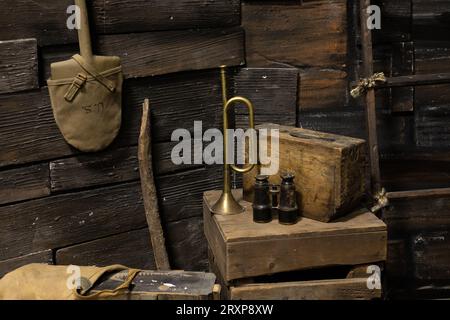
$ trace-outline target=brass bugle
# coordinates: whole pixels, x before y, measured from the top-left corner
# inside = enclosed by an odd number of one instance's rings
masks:
[[[229,111],[231,107],[237,104],[242,104],[248,108],[249,116],[249,126],[251,129],[255,129],[254,122],[254,108],[251,102],[246,98],[237,96],[230,99],[227,98],[226,66],[221,66],[221,78],[223,102],[223,122],[224,146],[223,150],[224,154],[224,172],[223,191],[221,196],[217,203],[213,206],[212,211],[214,214],[223,215],[229,215],[240,214],[246,210],[237,202],[232,193],[231,186],[231,172],[234,171],[238,173],[246,173],[252,170],[256,166],[253,164],[248,164],[243,167],[239,167],[233,164],[228,164],[232,161],[228,161],[228,144],[229,144],[227,131],[229,128]],[[250,139],[250,144],[255,142]]]

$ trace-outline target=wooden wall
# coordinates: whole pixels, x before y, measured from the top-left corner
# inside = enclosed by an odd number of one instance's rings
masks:
[[[170,161],[172,131],[177,128],[193,129],[194,121],[203,120],[203,129],[221,126],[221,100],[218,66],[226,64],[234,68],[230,80],[230,93],[248,96],[255,104],[257,122],[271,121],[357,137],[365,138],[364,107],[349,96],[350,83],[358,78],[360,63],[357,9],[356,0],[283,0],[273,1],[251,0],[166,0],[150,1],[134,0],[88,1],[98,54],[121,55],[125,74],[123,127],[118,138],[110,148],[98,154],[81,154],[65,143],[54,122],[45,81],[49,76],[50,63],[66,59],[77,52],[76,33],[66,29],[66,8],[73,0],[10,1],[0,0],[2,28],[0,34],[0,275],[17,266],[34,261],[61,264],[100,264],[123,263],[133,267],[150,268],[154,266],[142,202],[137,165],[137,139],[143,98],[150,98],[152,107],[155,168],[162,217],[173,268],[201,271],[206,268],[206,243],[202,233],[201,198],[203,191],[221,187],[221,168],[201,165],[176,166]],[[379,91],[377,96],[383,180],[389,191],[445,187],[450,186],[449,85]],[[432,295],[450,295],[447,291],[441,289],[450,278],[448,271],[450,198],[421,198],[415,199],[396,199],[385,215],[389,228],[388,294],[393,297],[430,294],[426,286],[434,285]],[[448,39],[450,2],[443,0],[375,0],[382,7],[382,30],[374,32],[376,69],[390,75],[450,71],[450,43]],[[237,110],[238,124],[245,123],[246,113]]]

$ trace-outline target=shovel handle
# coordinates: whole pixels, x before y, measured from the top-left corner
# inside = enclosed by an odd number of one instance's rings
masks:
[[[87,9],[86,0],[75,0],[75,4],[80,8],[80,27],[78,30],[79,43],[81,56],[87,61],[92,60],[93,56],[91,38],[89,24],[88,12]]]

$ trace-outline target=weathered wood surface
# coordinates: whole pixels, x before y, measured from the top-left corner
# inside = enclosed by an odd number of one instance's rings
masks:
[[[414,38],[416,40],[433,40],[448,41],[448,35],[450,31],[450,24],[449,20],[450,10],[450,3],[445,0],[412,0],[413,10],[413,18],[412,23]]]
[[[161,219],[153,169],[153,157],[151,149],[152,139],[151,132],[152,128],[151,124],[150,107],[150,103],[147,98],[143,104],[142,119],[141,128],[139,137],[138,156],[142,193],[148,228],[150,232],[150,236],[157,270],[170,270],[170,266],[165,243],[165,239],[161,223]]]
[[[49,164],[39,164],[0,172],[0,205],[20,201],[42,197],[50,195]]]
[[[208,267],[207,254],[207,242],[203,232],[203,219],[200,217],[191,217],[193,218],[184,219],[168,223],[165,228],[167,239],[168,251],[171,258],[171,265],[173,269],[182,270],[198,270],[206,271]]]
[[[278,124],[295,126],[296,122],[297,112],[298,69],[294,68],[245,68],[239,70],[234,77],[234,94],[248,98],[253,103],[255,110],[255,124],[260,124],[268,122],[273,122]],[[237,127],[248,128],[248,112],[238,106],[234,109],[237,117]]]
[[[98,53],[105,55],[116,55],[121,57],[124,75],[128,78],[133,78],[158,75],[183,71],[189,71],[213,68],[217,68],[221,65],[236,66],[245,64],[244,41],[244,30],[237,27],[229,29],[193,30],[144,33],[117,35],[107,35],[99,37]]]
[[[203,131],[209,128],[219,128],[218,122],[220,118],[221,100],[219,70],[209,70],[191,73],[174,74],[156,78],[148,78],[139,80],[133,80],[126,82],[124,90],[123,117],[123,124],[117,140],[113,144],[111,150],[121,146],[136,145],[138,140],[141,104],[145,98],[149,98],[153,106],[152,112],[155,143],[170,141],[172,133],[175,129],[184,128],[193,133],[194,121],[203,121]],[[14,165],[43,160],[59,158],[79,153],[65,142],[55,123],[48,95],[47,87],[42,89],[21,94],[8,94],[0,96],[0,134],[3,138],[0,142],[0,166]],[[161,171],[171,170],[166,161]],[[28,120],[23,122],[24,117]]]
[[[381,298],[381,290],[377,289],[370,290],[367,286],[367,278],[355,278],[353,279],[319,280],[313,281],[277,283],[257,284],[249,284],[230,288],[230,300],[369,300]]]
[[[397,0],[393,1],[389,0],[375,0],[370,3],[377,5],[381,8],[381,30],[374,30],[374,43],[378,44],[381,43],[390,43],[406,41],[410,41],[412,37],[412,33],[411,22],[413,9],[412,4],[412,0]]]
[[[95,0],[88,3],[91,15],[92,27],[98,33],[123,33],[162,30],[229,27],[239,25],[240,5],[238,0],[230,0],[207,1],[201,0],[163,0],[159,1],[127,0],[117,0],[107,1]],[[40,45],[49,45],[69,43],[73,43],[77,41],[76,31],[69,30],[65,24],[69,16],[66,12],[68,7],[74,3],[70,0],[42,0],[38,2],[23,0],[13,2],[2,0],[0,4],[3,9],[0,13],[0,17],[3,27],[0,33],[0,40],[8,40],[22,38],[37,38]],[[20,23],[16,22],[20,16]]]
[[[246,47],[248,63],[250,67],[316,66],[323,67],[334,67],[345,64],[347,48],[346,19],[346,1],[340,0],[333,0],[329,1],[311,1],[300,3],[279,4],[254,2],[245,2],[242,6],[242,24],[246,31]]]
[[[2,261],[0,261],[0,278],[8,273],[28,264],[35,263],[54,264],[52,250],[47,250],[39,252],[33,253],[24,256],[11,259]]]
[[[206,237],[225,281],[275,273],[305,269],[324,266],[361,264],[373,262],[384,261],[386,257],[386,244],[387,238],[386,225],[372,214],[364,210],[356,211],[352,214],[333,223],[324,223],[304,218],[296,225],[286,227],[275,221],[265,225],[255,224],[252,219],[251,203],[244,201],[240,203],[246,208],[246,212],[239,215],[227,216],[211,215],[211,207],[220,196],[220,192],[215,191],[205,193],[204,200],[204,220]]]
[[[56,259],[56,264],[60,265],[101,266],[107,266],[117,264],[122,264],[132,268],[155,270],[155,263],[151,244],[149,230],[146,228],[141,230],[132,231],[100,239],[57,250],[55,255]]]
[[[4,41],[0,41],[0,94],[3,93],[14,92],[34,89],[39,87],[38,62],[37,44],[36,39],[22,39],[24,40]]]
[[[67,194],[30,201],[10,206],[0,207],[0,222],[2,229],[0,236],[0,259],[7,259],[42,250],[68,246],[87,241],[144,227],[146,224],[140,189],[138,182],[76,193]]]
[[[299,86],[299,109],[301,112],[320,109],[334,109],[341,110],[348,102],[348,95],[347,73],[341,70],[323,69],[310,68],[301,71]]]
[[[294,173],[299,208],[303,216],[312,219],[327,222],[348,213],[358,205],[366,189],[365,176],[365,142],[362,140],[291,127],[267,124],[263,124],[256,128],[279,129],[279,151],[281,156],[278,160],[279,172],[288,171]],[[253,198],[253,191],[254,179],[258,172],[258,167],[249,173],[244,175],[244,199],[251,202]],[[281,184],[280,174],[271,175],[270,182],[274,184]],[[268,150],[270,150],[272,143],[270,138],[268,142]]]
[[[398,76],[412,75],[414,72],[414,46],[413,42],[401,42],[393,45],[392,64],[392,71],[391,76],[395,77]],[[393,112],[409,112],[414,110],[414,87],[406,87],[402,88],[391,89],[391,107]]]
[[[245,63],[244,42],[244,30],[238,27],[222,29],[183,30],[175,31],[149,32],[130,34],[98,35],[97,54],[120,56],[125,78],[138,78],[178,72],[217,68],[223,64],[230,66],[239,66]],[[57,50],[43,49],[43,62],[41,68],[46,79],[50,78],[50,63],[67,60],[80,50],[75,46],[65,46]]]

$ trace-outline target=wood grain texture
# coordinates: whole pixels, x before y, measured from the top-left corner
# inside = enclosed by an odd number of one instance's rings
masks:
[[[121,146],[137,145],[140,122],[140,116],[142,101],[146,98],[150,98],[153,106],[152,112],[154,131],[155,148],[159,148],[157,143],[171,141],[172,132],[176,129],[184,128],[193,133],[194,121],[202,121],[202,132],[210,128],[215,128],[219,127],[221,105],[220,80],[218,70],[208,70],[189,73],[173,74],[155,78],[148,78],[137,80],[130,80],[125,83],[123,109],[123,121],[121,130],[117,139],[106,153],[102,153],[98,159]],[[19,94],[8,94],[0,96],[0,135],[5,138],[0,140],[0,166],[14,165],[50,159],[55,159],[80,154],[66,143],[55,123],[48,95],[47,87],[40,90]],[[166,160],[160,172],[173,170]],[[168,157],[171,146],[162,146],[164,157]],[[82,163],[86,158],[80,157]],[[25,116],[28,121],[23,121]]]
[[[414,74],[414,42],[401,42],[393,45],[392,64],[392,70],[391,77],[401,76],[410,75]],[[414,87],[405,87],[401,88],[393,88],[391,92],[391,107],[393,112],[410,112],[414,110]]]
[[[0,259],[7,259],[42,250],[64,247],[91,240],[145,227],[146,223],[140,188],[138,183],[131,183],[113,187],[102,188],[94,190],[62,195],[30,201],[19,204],[7,206],[0,208],[0,222],[3,231],[0,235]]]
[[[265,124],[256,127],[258,129],[269,129],[269,136],[271,136],[270,129],[279,129],[279,150],[280,156],[273,165],[278,163],[278,174],[272,175],[269,181],[273,184],[281,184],[280,172],[287,171],[292,172],[295,176],[295,183],[297,194],[297,201],[301,214],[305,217],[320,221],[327,222],[347,213],[359,205],[366,188],[365,179],[365,142],[362,140],[291,127]],[[257,167],[251,172],[244,175],[244,199],[250,203],[253,199],[253,193],[254,179],[259,171]],[[272,144],[271,138],[268,142],[268,151]]]
[[[242,24],[246,31],[246,47],[248,67],[282,67],[291,66],[306,67],[310,66],[323,67],[341,67],[345,64],[347,51],[347,15],[346,0],[332,0],[330,1],[308,1],[301,4],[295,3],[283,3],[279,4],[258,2],[244,2],[242,6]]]
[[[99,37],[98,54],[120,56],[122,62],[124,75],[128,78],[133,78],[158,75],[183,71],[189,71],[213,68],[217,68],[221,65],[236,66],[245,64],[244,43],[244,31],[240,27],[228,29],[194,30],[128,34],[120,35],[107,35]]]
[[[248,98],[253,103],[255,110],[255,124],[260,124],[268,122],[273,122],[279,124],[292,126],[296,124],[297,114],[298,70],[294,68],[289,69],[283,68],[245,68],[239,70],[234,77],[234,94]],[[238,116],[237,127],[248,127],[248,113],[238,106],[237,106],[234,113]]]
[[[297,224],[292,226],[284,226],[275,221],[263,225],[253,223],[252,217],[251,203],[244,201],[240,203],[247,209],[244,214],[229,216],[211,215],[211,207],[220,196],[220,192],[206,192],[204,199],[204,213],[205,233],[221,273],[226,281],[282,272],[313,268],[322,266],[345,265],[351,265],[382,261],[386,259],[386,248],[387,234],[385,224],[372,214],[363,210],[358,211],[334,223],[323,223],[304,218]]]
[[[348,105],[348,98],[349,94],[347,79],[347,72],[340,70],[308,68],[301,71],[300,76],[301,79],[299,83],[299,110],[303,112],[304,111],[323,109],[332,109],[341,110],[344,106]]]
[[[128,232],[104,238],[65,248],[56,251],[56,264],[60,265],[101,266],[107,266],[117,264],[122,264],[128,267],[149,270],[155,270],[155,263],[148,228],[140,230]]]
[[[138,156],[139,167],[142,192],[143,199],[148,228],[150,232],[150,236],[157,270],[161,270],[165,271],[170,270],[170,265],[165,243],[165,239],[161,223],[161,219],[153,170],[153,156],[151,150],[152,139],[151,130],[150,102],[147,98],[143,104],[143,108],[141,128],[139,137]]]
[[[37,44],[36,39],[22,39],[24,40],[4,41],[0,41],[0,94],[34,89],[39,87],[38,80],[38,61]]]
[[[207,243],[203,231],[203,221],[201,217],[194,217],[192,218],[184,219],[168,223],[165,226],[169,254],[171,258],[171,265],[173,269],[180,270],[187,270],[206,271],[208,263],[207,258]]]
[[[412,4],[412,0],[398,0],[394,1],[388,0],[376,0],[371,3],[377,5],[381,8],[381,30],[374,30],[374,44],[387,43],[392,43],[405,41],[409,41],[413,38],[412,31],[412,27],[411,22],[413,9]]]
[[[23,256],[7,260],[0,261],[0,278],[8,273],[28,264],[35,263],[54,264],[52,250],[46,250],[39,252],[33,253]]]
[[[215,1],[195,0],[164,0],[151,2],[143,0],[113,0],[106,2],[102,0],[94,0],[88,2],[91,19],[92,29],[101,34],[139,32],[158,30],[186,29],[224,27],[239,25],[240,10],[239,1],[235,0],[219,0]],[[66,12],[69,5],[73,5],[73,1],[67,0],[54,1],[50,0],[42,0],[38,2],[23,0],[15,1],[13,5],[10,1],[2,0],[0,4],[3,9],[0,13],[0,20],[4,22],[0,35],[0,40],[8,40],[29,37],[37,38],[40,45],[50,45],[76,42],[77,38],[76,32],[69,30],[66,26],[66,21],[69,16]],[[20,23],[17,23],[17,17],[21,17]]]
[[[20,201],[42,197],[50,195],[50,191],[49,168],[48,164],[42,164],[19,168],[0,172],[0,205]]]
[[[381,298],[381,290],[371,290],[367,288],[367,278],[356,278],[352,279],[347,279],[325,280],[297,282],[257,284],[249,284],[230,288],[230,300],[369,300]]]
[[[412,0],[413,10],[413,19],[412,21],[414,40],[435,40],[448,41],[448,35],[450,31],[450,24],[449,20],[450,12],[450,3],[445,0]]]

